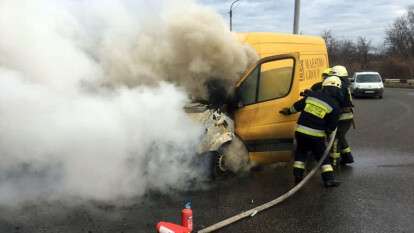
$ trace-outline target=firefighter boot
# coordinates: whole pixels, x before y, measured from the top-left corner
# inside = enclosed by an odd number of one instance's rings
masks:
[[[324,186],[327,188],[333,187],[337,187],[342,183],[334,179],[331,180],[328,180],[324,181]]]
[[[349,153],[345,153],[341,154],[341,158],[340,163],[342,165],[350,164],[354,162],[353,156],[352,156],[351,152],[347,152]]]
[[[340,186],[339,185],[342,183],[336,180],[335,179],[333,171],[328,171],[326,172],[322,172],[322,174],[321,174],[324,185],[327,188]]]

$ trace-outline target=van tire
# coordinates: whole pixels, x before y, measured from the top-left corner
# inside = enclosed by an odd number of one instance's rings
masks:
[[[213,179],[225,177],[229,176],[231,173],[231,171],[226,168],[224,157],[224,154],[219,151],[212,151],[211,153],[210,151],[212,158],[212,177]]]

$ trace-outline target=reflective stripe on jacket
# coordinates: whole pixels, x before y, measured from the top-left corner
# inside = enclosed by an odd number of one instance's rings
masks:
[[[314,91],[316,92],[311,92],[305,97],[295,103],[290,109],[291,112],[301,112],[300,116],[298,120],[298,125],[296,131],[305,134],[312,136],[319,137],[326,137],[326,131],[333,131],[337,126],[338,121],[340,112],[340,108],[336,100],[326,93],[322,91]]]
[[[297,125],[296,131],[310,136],[319,137],[326,137],[326,134],[324,130],[321,130],[315,129],[301,125]]]

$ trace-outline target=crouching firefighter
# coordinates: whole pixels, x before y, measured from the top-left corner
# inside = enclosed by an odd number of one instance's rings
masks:
[[[295,103],[292,107],[283,109],[279,112],[284,115],[289,115],[297,112],[301,112],[297,125],[295,136],[297,144],[293,167],[293,173],[296,185],[303,179],[305,170],[305,164],[308,152],[311,152],[316,160],[320,160],[326,148],[325,142],[327,137],[336,129],[340,113],[340,108],[337,100],[340,95],[341,82],[339,78],[335,76],[330,76],[323,81],[321,90],[309,92],[305,97]],[[325,158],[321,166],[321,176],[325,187],[335,187],[341,183],[336,181],[334,175],[332,166],[330,162],[329,158]]]

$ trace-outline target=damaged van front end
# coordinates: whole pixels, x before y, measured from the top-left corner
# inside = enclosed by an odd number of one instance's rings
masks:
[[[203,125],[205,131],[201,140],[201,142],[198,148],[198,154],[204,157],[203,160],[208,160],[211,176],[215,177],[228,175],[230,173],[236,173],[247,169],[249,163],[248,152],[239,138],[234,134],[234,121],[229,116],[217,109],[213,109],[204,104],[198,103],[192,103],[185,106],[185,110],[191,119]]]

